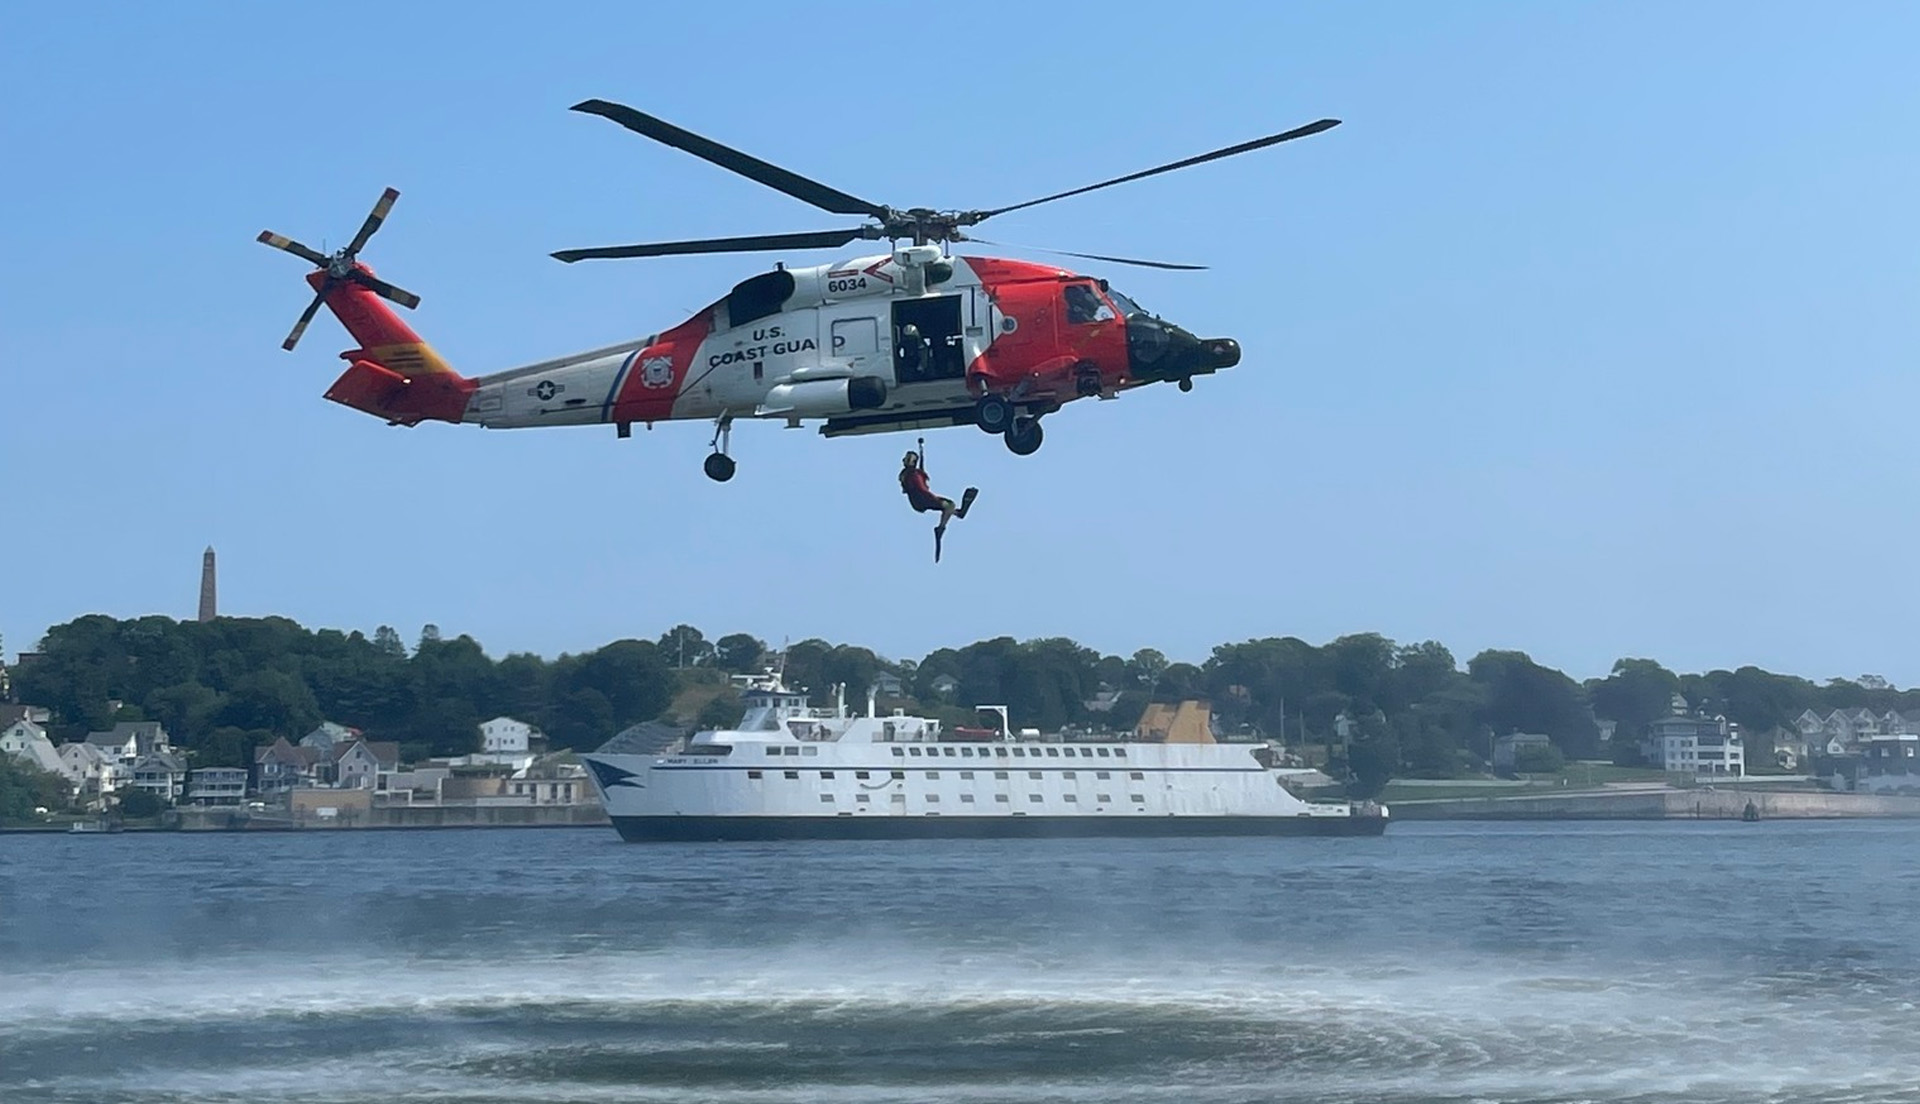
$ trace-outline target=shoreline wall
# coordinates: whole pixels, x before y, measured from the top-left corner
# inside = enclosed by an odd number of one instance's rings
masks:
[[[1518,820],[1583,819],[1587,820],[1742,819],[1749,801],[1762,819],[1920,818],[1920,797],[1803,791],[1671,790],[1519,797],[1400,801],[1390,806],[1394,820]]]

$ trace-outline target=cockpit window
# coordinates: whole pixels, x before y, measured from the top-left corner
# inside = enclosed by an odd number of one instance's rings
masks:
[[[1144,310],[1135,302],[1116,289],[1109,287],[1106,292],[1107,297],[1116,309],[1120,311],[1123,317],[1128,317],[1138,314],[1145,314]]]
[[[1068,284],[1064,290],[1067,320],[1069,324],[1087,324],[1114,320],[1113,309],[1106,304],[1089,284]]]

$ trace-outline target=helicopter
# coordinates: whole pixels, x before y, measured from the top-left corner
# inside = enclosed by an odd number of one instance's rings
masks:
[[[1340,123],[1329,119],[1081,187],[998,208],[970,210],[901,209],[858,198],[621,104],[591,98],[571,110],[601,117],[831,213],[867,217],[861,225],[830,230],[561,250],[551,255],[562,262],[717,253],[843,249],[858,241],[888,242],[887,252],[847,253],[820,265],[776,267],[747,277],[716,301],[673,327],[635,340],[472,378],[459,375],[386,304],[417,308],[421,298],[377,276],[358,256],[392,210],[399,193],[387,188],[348,245],[328,255],[268,230],[256,239],[316,265],[306,278],[315,295],[282,345],[291,352],[324,303],[360,346],[339,355],[349,364],[324,397],[402,427],[433,420],[496,427],[610,425],[625,439],[636,424],[698,419],[714,425],[704,472],[721,483],[735,476],[730,427],[739,418],[779,420],[794,428],[816,420],[827,437],[972,425],[1001,438],[1015,455],[1032,455],[1043,443],[1041,419],[1077,398],[1104,398],[1159,381],[1191,391],[1194,379],[1238,364],[1242,350],[1232,338],[1203,338],[1144,310],[1106,280],[1035,262],[952,253],[951,244],[972,241],[971,227],[997,216],[1320,133]],[[1205,266],[1047,250],[1102,263],[1191,271]]]

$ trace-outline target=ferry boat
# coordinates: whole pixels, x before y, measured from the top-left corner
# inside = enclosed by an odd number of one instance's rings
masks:
[[[745,681],[745,715],[736,729],[699,732],[654,756],[595,752],[582,756],[612,823],[628,842],[670,841],[1118,836],[1379,835],[1388,823],[1388,810],[1373,803],[1308,802],[1290,791],[1288,783],[1313,772],[1279,767],[1274,749],[1265,744],[1045,741],[1031,731],[1014,734],[1002,706],[980,711],[997,719],[994,727],[945,729],[935,718],[877,713],[871,696],[864,715],[851,715],[840,692],[832,709],[817,708],[773,671]]]

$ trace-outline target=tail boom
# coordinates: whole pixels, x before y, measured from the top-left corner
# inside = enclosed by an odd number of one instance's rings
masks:
[[[461,423],[476,383],[458,374],[372,291],[358,283],[343,280],[324,290],[324,301],[361,347],[340,354],[350,365],[325,393],[328,399],[397,424],[412,426],[425,419]],[[325,272],[310,273],[308,281],[318,291],[323,291]]]

